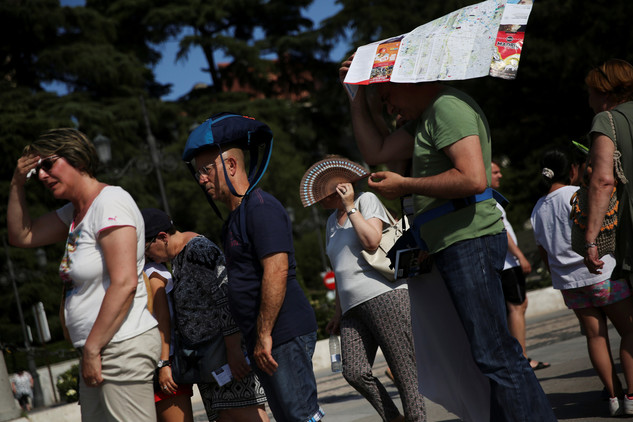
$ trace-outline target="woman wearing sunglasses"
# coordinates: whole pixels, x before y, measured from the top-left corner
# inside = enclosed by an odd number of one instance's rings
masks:
[[[66,240],[66,246],[60,269],[64,290],[62,320],[70,340],[81,353],[80,380],[81,413],[83,421],[156,421],[153,394],[152,376],[158,360],[161,343],[156,321],[147,310],[147,293],[142,275],[145,242],[143,218],[132,197],[120,187],[106,185],[95,178],[95,170],[98,160],[93,144],[80,132],[74,129],[55,129],[45,133],[25,149],[18,161],[10,186],[7,220],[10,244],[20,247],[37,247]],[[30,217],[25,197],[25,184],[29,175],[37,177],[52,193],[55,198],[67,200],[69,204],[34,219]]]

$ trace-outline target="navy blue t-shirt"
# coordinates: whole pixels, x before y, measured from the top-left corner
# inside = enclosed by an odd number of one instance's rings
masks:
[[[228,286],[231,311],[245,338],[249,352],[252,353],[256,342],[256,324],[261,298],[261,285],[263,274],[263,268],[260,260],[268,255],[281,252],[288,253],[288,273],[285,297],[272,333],[273,347],[286,342],[296,337],[316,331],[317,325],[314,312],[297,281],[291,223],[286,211],[279,201],[271,195],[259,189],[254,189],[239,207],[230,213],[223,230],[223,242],[229,280]],[[245,222],[246,230],[241,230],[241,222]],[[247,238],[246,242],[242,239],[243,233]],[[241,212],[246,212],[242,219]]]

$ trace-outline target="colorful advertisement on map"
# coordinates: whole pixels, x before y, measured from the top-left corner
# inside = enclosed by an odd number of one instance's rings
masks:
[[[490,70],[490,75],[496,77],[507,79],[515,79],[517,74],[519,63],[525,32],[523,31],[512,32],[499,30],[495,44],[496,50],[494,54]]]
[[[370,83],[389,81],[393,70],[393,66],[396,60],[402,37],[395,40],[389,40],[378,45],[370,76]]]
[[[492,62],[490,68],[490,75],[496,77],[507,79],[516,79],[520,57],[525,36],[525,30],[532,7],[532,0],[509,0],[506,5],[500,24],[495,43],[495,49]]]

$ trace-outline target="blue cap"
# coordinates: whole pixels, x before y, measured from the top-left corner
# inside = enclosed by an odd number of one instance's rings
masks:
[[[199,151],[214,146],[218,146],[226,144],[233,144],[243,149],[247,149],[252,146],[272,141],[273,134],[270,128],[265,124],[250,117],[228,112],[221,112],[213,115],[206,121],[196,128],[190,135],[186,143],[182,158],[186,162],[190,162]]]
[[[194,177],[196,173],[191,161],[197,153],[209,148],[216,147],[220,153],[224,147],[237,147],[250,152],[250,167],[248,177],[249,187],[245,193],[240,194],[236,191],[231,182],[224,165],[224,160],[221,155],[223,170],[227,186],[232,194],[239,197],[247,197],[264,175],[270,160],[272,153],[273,135],[271,129],[265,124],[250,117],[228,112],[213,114],[209,119],[192,131],[186,143],[182,157]],[[221,218],[221,214],[211,197],[207,194],[207,199],[217,215]],[[261,161],[259,159],[259,148],[264,145]]]

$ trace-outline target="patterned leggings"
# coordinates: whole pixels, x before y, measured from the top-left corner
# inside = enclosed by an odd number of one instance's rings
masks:
[[[396,289],[357,305],[344,314],[341,320],[341,341],[343,374],[348,383],[366,398],[378,412],[383,421],[389,421],[399,416],[399,411],[383,385],[371,372],[378,348],[380,347],[391,370],[402,401],[406,421],[426,421],[426,414],[424,400],[418,389],[417,372],[411,327],[409,295],[407,289]]]

